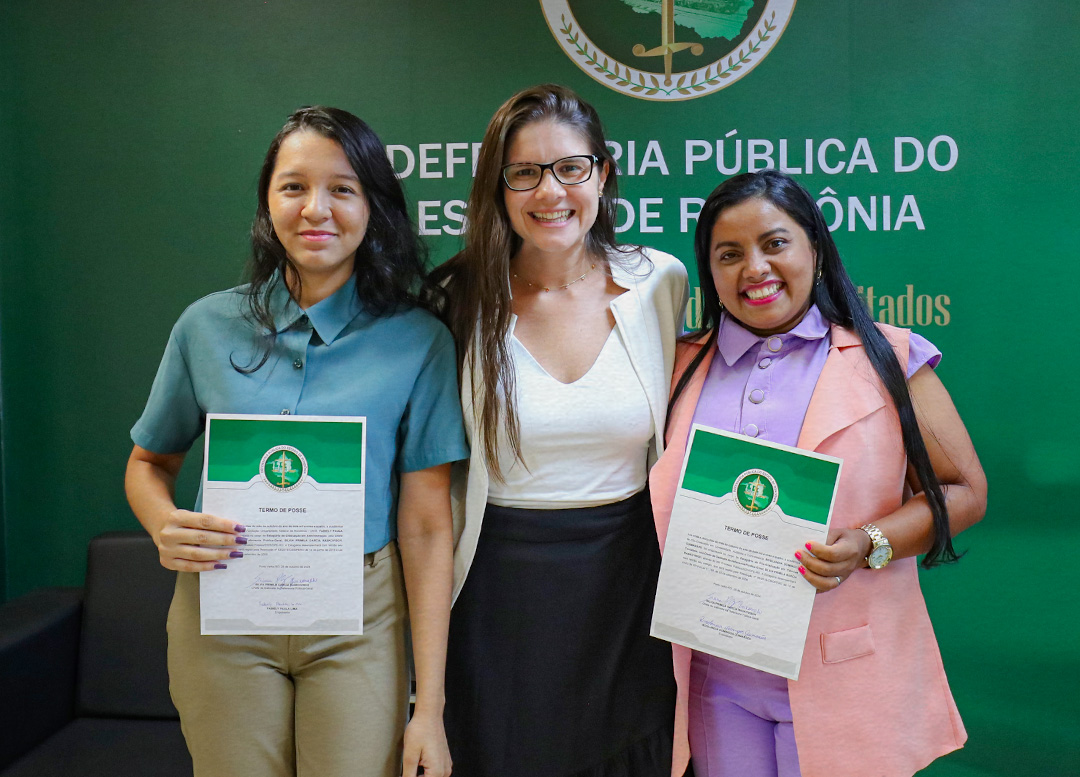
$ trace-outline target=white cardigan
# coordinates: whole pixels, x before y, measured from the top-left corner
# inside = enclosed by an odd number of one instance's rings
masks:
[[[636,260],[635,255],[627,255],[610,264],[613,281],[628,291],[616,298],[611,305],[616,327],[626,346],[634,369],[648,399],[656,432],[649,449],[648,464],[650,468],[663,451],[664,424],[674,363],[676,339],[682,328],[688,294],[686,269],[678,259],[665,253],[644,247],[643,254],[650,262]],[[453,601],[457,599],[474,557],[488,498],[489,476],[480,445],[472,391],[472,378],[467,358],[461,384],[465,430],[471,446],[470,460],[453,465],[451,492],[455,540]]]

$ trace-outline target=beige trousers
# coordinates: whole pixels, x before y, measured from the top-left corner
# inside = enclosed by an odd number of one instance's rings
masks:
[[[180,572],[168,618],[170,690],[193,761],[194,777],[393,777],[401,774],[400,762],[409,691],[405,651],[407,612],[401,561],[394,542],[365,558],[363,636],[200,636],[198,575]]]

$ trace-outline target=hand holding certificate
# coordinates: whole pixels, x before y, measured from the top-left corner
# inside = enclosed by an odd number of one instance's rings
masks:
[[[811,539],[825,543],[841,462],[835,458],[694,425],[671,516],[657,590],[651,635],[781,676],[797,680],[816,589],[801,578],[793,553]]]
[[[361,634],[363,621],[365,418],[355,417],[207,415],[202,510],[245,525],[247,541],[243,558],[230,563],[228,568],[200,576],[202,634]]]

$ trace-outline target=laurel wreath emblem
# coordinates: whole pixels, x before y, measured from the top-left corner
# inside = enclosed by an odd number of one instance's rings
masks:
[[[757,31],[757,41],[744,49],[740,46],[737,57],[733,54],[728,56],[725,70],[717,70],[723,59],[709,65],[703,74],[699,71],[690,72],[690,82],[684,86],[688,73],[682,73],[672,89],[663,87],[656,75],[648,74],[647,84],[645,73],[637,72],[638,83],[633,83],[634,71],[616,62],[610,63],[608,57],[601,58],[599,49],[589,50],[588,45],[579,42],[579,34],[574,31],[574,24],[562,16],[563,27],[559,31],[566,35],[566,41],[577,49],[578,53],[584,56],[586,64],[593,67],[595,71],[614,81],[620,86],[629,86],[631,92],[643,92],[647,95],[680,93],[688,96],[695,92],[707,91],[706,85],[718,83],[751,62],[775,28],[775,11],[769,20],[765,20]],[[700,84],[697,80],[704,75]]]
[[[609,56],[591,41],[574,18],[567,3],[541,0],[546,19],[560,45],[576,64],[593,78],[615,90],[645,99],[678,100],[691,99],[723,88],[743,76],[767,56],[786,26],[795,4],[794,0],[771,1],[749,35],[738,44],[738,48],[709,64],[694,70],[671,74],[671,84],[665,83],[665,76],[633,68]],[[560,10],[557,24],[553,13]]]

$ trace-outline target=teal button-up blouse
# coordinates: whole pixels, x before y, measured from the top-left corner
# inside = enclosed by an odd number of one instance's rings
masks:
[[[134,444],[160,454],[186,452],[203,433],[206,413],[332,415],[366,416],[368,421],[366,478],[365,553],[375,552],[396,537],[397,473],[421,470],[468,457],[457,382],[454,344],[448,330],[432,315],[416,308],[377,318],[365,312],[351,280],[331,296],[303,311],[278,279],[272,295],[273,318],[279,333],[263,366],[247,374],[237,369],[257,366],[270,340],[267,331],[245,318],[245,287],[214,293],[189,305],[173,328],[144,412],[130,432]],[[194,509],[201,509],[201,489]]]

